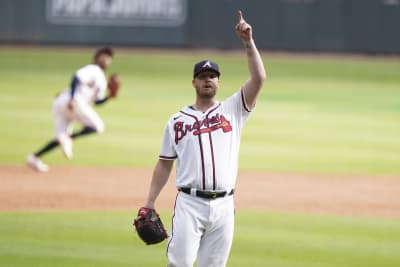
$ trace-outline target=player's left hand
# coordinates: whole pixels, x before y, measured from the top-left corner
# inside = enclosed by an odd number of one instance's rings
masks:
[[[160,243],[168,237],[167,231],[165,229],[161,219],[155,209],[147,208],[148,207],[143,207],[139,209],[137,217],[134,220],[133,224],[140,238],[148,245]]]
[[[239,9],[238,14],[238,22],[235,28],[238,35],[241,40],[246,43],[250,41],[252,38],[252,28],[250,24],[249,24],[244,20],[242,12]]]

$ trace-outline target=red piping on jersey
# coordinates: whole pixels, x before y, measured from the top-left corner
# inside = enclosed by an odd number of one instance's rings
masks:
[[[176,211],[176,207],[177,199],[179,195],[180,192],[178,192],[176,196],[174,206],[174,210],[172,218],[171,233],[171,237],[168,243],[166,253],[168,258],[168,252],[170,244],[174,236],[174,222]]]
[[[247,112],[251,112],[251,111],[248,107],[246,103],[244,94],[243,89],[242,87],[241,91],[241,95],[242,103],[244,108]]]
[[[213,190],[217,189],[216,188],[216,174],[215,167],[214,150],[213,148],[212,135],[210,130],[209,135],[210,147],[211,151],[211,155],[213,171]],[[222,104],[220,104],[215,107],[215,108],[211,110],[207,113],[206,117],[208,120],[208,116],[220,106]]]
[[[205,169],[203,148],[201,136],[199,133],[198,137],[200,149],[201,158],[202,168],[202,176],[203,190],[205,190]],[[181,113],[190,117],[194,118],[197,123],[199,122],[197,117],[188,113],[184,112],[185,111],[180,111]]]
[[[214,152],[213,148],[212,135],[210,131],[209,133],[209,137],[211,153],[212,160],[213,174],[213,190],[217,189],[216,188],[216,182],[215,167]]]
[[[177,158],[177,156],[167,156],[159,155],[159,158],[162,159],[169,160],[173,160]]]

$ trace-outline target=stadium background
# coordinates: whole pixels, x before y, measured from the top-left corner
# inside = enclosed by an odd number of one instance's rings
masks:
[[[226,0],[214,1],[162,0],[148,1],[142,0],[88,1],[46,0],[27,1],[21,0],[1,0],[0,5],[0,43],[71,44],[76,45],[101,44],[105,43],[109,44],[131,46],[171,47],[190,48],[217,48],[224,49],[239,48],[241,44],[237,40],[234,31],[227,30],[235,21],[235,12],[241,8],[254,25],[258,45],[261,49],[293,51],[320,51],[366,53],[400,53],[400,37],[398,25],[400,24],[400,4],[398,0],[278,0],[264,1]]]

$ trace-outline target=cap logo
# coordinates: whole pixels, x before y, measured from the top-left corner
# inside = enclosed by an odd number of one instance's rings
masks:
[[[210,62],[211,61],[207,61],[202,67],[203,68],[207,68],[205,67],[212,68],[212,66]]]

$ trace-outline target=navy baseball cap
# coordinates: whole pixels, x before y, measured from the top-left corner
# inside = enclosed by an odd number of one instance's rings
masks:
[[[193,78],[194,78],[200,73],[204,71],[209,71],[209,70],[213,71],[217,73],[218,77],[220,76],[219,68],[218,64],[212,61],[208,60],[204,60],[199,62],[194,65],[194,69]]]

